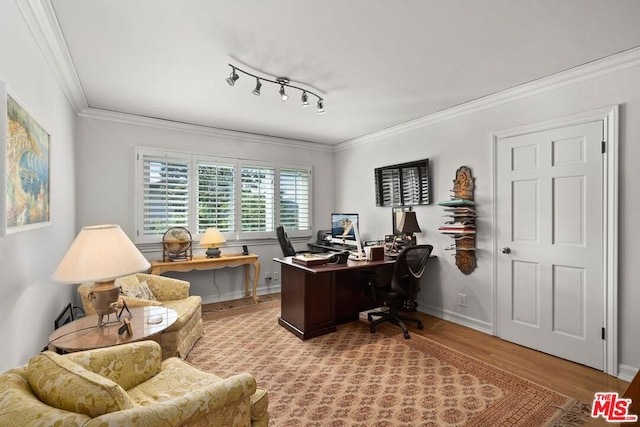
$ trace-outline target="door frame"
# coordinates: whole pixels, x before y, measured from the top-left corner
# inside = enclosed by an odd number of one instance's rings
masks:
[[[499,307],[500,295],[498,283],[500,234],[498,227],[497,209],[498,179],[498,147],[502,140],[507,138],[562,127],[587,123],[595,121],[603,121],[603,140],[606,145],[606,151],[603,155],[603,243],[603,296],[604,306],[602,324],[606,331],[604,350],[604,372],[615,377],[618,373],[618,256],[617,252],[618,242],[618,126],[619,105],[614,105],[558,118],[492,132],[493,206],[492,231],[492,246],[494,250],[493,265],[493,335],[500,337],[500,324]]]

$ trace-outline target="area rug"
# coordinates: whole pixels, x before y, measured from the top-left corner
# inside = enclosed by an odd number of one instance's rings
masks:
[[[269,409],[272,426],[517,426],[578,425],[581,419],[571,412],[580,402],[413,333],[411,340],[405,340],[400,330],[390,325],[379,326],[377,333],[371,334],[366,322],[358,321],[339,326],[339,331],[303,342],[276,323],[281,309],[278,300],[260,304],[203,314],[205,333],[186,359],[193,365],[221,376],[228,376],[240,372],[252,373],[260,386],[269,392]]]

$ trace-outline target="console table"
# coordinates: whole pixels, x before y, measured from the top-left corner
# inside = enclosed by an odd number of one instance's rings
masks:
[[[190,260],[162,262],[163,261],[151,261],[151,267],[150,274],[160,275],[165,272],[182,272],[218,269],[226,267],[233,267],[244,266],[245,272],[244,284],[245,292],[245,297],[249,297],[250,267],[254,266],[253,283],[253,300],[258,304],[257,286],[260,270],[260,264],[258,255],[252,254],[245,255],[241,254],[232,254],[224,255],[216,258],[196,257]]]
[[[101,328],[97,328],[97,314],[83,317],[64,325],[53,332],[49,338],[49,349],[53,351],[57,349],[67,352],[72,352],[112,346],[142,340],[163,331],[172,325],[177,319],[177,312],[170,308],[159,306],[147,306],[143,307],[130,307],[130,322],[132,332],[131,336],[126,333],[121,336],[118,331],[122,324],[116,317],[115,313],[111,313],[107,318],[107,324]],[[126,312],[122,316],[128,318],[129,316]]]

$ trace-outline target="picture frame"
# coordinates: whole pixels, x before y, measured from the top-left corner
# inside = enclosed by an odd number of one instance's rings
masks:
[[[9,91],[5,82],[0,82],[0,155],[5,163],[0,174],[0,236],[50,225],[50,135],[25,108],[15,95]]]
[[[404,212],[411,211],[413,207],[409,206],[402,206],[398,207],[392,207],[392,231],[393,235],[398,235],[402,234],[398,228]]]

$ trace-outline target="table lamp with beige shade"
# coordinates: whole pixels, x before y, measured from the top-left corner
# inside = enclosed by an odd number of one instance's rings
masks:
[[[213,227],[207,229],[205,233],[201,238],[200,243],[203,247],[208,247],[206,254],[207,258],[216,258],[220,257],[221,253],[220,249],[216,246],[226,242],[226,240],[218,228]]]
[[[120,288],[115,285],[115,279],[132,274],[148,270],[151,265],[118,225],[97,225],[83,227],[52,276],[52,280],[64,284],[94,283],[89,297],[93,299],[93,303],[98,317],[98,327],[103,327],[103,316],[115,312],[115,304],[118,300],[120,293]]]

